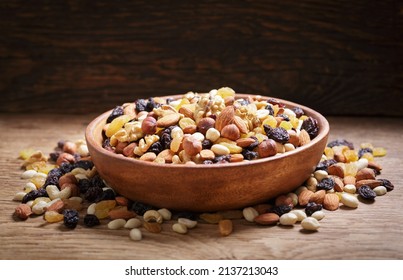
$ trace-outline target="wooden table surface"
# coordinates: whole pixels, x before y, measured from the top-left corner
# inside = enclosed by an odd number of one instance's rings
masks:
[[[46,224],[42,217],[31,218],[26,221],[14,221],[12,214],[18,202],[12,201],[14,194],[22,189],[25,183],[20,177],[22,172],[20,168],[21,162],[18,158],[18,153],[21,149],[30,147],[39,149],[46,153],[51,152],[59,139],[79,140],[83,138],[85,128],[94,115],[12,115],[0,114],[1,143],[0,147],[0,259],[403,259],[403,178],[402,174],[403,156],[402,134],[403,130],[403,119],[344,117],[329,117],[331,129],[330,140],[344,138],[353,142],[357,146],[362,142],[370,142],[377,146],[385,147],[388,151],[387,156],[377,160],[383,167],[383,173],[378,177],[391,180],[396,189],[382,197],[377,197],[374,204],[361,203],[356,210],[340,209],[334,212],[326,211],[326,217],[321,222],[321,228],[316,233],[303,233],[299,224],[292,227],[262,227],[239,220],[235,222],[233,234],[227,237],[219,237],[216,225],[200,224],[186,235],[179,235],[170,230],[171,223],[164,223],[162,234],[144,233],[142,242],[134,242],[129,239],[127,230],[108,230],[104,224],[95,229],[79,226],[74,230],[67,230],[62,224]]]

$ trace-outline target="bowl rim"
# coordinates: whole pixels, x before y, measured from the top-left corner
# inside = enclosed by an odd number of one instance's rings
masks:
[[[85,137],[87,144],[94,148],[98,152],[108,157],[125,162],[141,165],[152,168],[168,168],[183,169],[187,170],[192,169],[200,169],[205,170],[247,166],[269,162],[278,160],[295,155],[309,149],[324,138],[328,136],[330,129],[329,121],[319,112],[304,105],[283,99],[255,94],[236,93],[234,97],[239,97],[244,98],[250,96],[258,96],[263,100],[275,99],[275,100],[285,104],[286,108],[295,107],[299,107],[304,111],[306,115],[314,117],[320,123],[318,135],[306,145],[299,147],[294,150],[283,153],[278,153],[273,156],[264,158],[249,160],[251,161],[245,160],[241,162],[237,162],[216,164],[197,164],[193,165],[181,164],[162,164],[135,159],[110,152],[103,148],[101,143],[97,142],[93,133],[100,122],[106,122],[107,117],[108,117],[113,109],[107,111],[98,116],[87,125],[85,132]],[[176,99],[184,96],[183,94],[179,95],[158,96],[158,98],[172,98]]]

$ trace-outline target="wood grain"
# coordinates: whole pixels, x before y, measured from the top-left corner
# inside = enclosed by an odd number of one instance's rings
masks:
[[[403,259],[403,230],[401,204],[403,197],[402,160],[403,148],[400,142],[403,129],[403,120],[395,118],[355,118],[337,117],[329,118],[331,130],[330,139],[343,138],[353,141],[357,145],[362,142],[371,142],[376,146],[384,146],[388,151],[388,155],[377,160],[383,167],[381,178],[391,179],[395,186],[395,190],[377,198],[374,204],[361,203],[356,210],[340,209],[334,212],[326,211],[326,216],[322,223],[318,233],[304,233],[299,225],[292,227],[262,227],[242,221],[235,221],[233,234],[227,237],[220,237],[217,226],[205,224],[200,224],[186,235],[179,235],[170,230],[171,223],[165,223],[161,234],[144,233],[144,240],[136,243],[130,241],[126,230],[110,231],[104,224],[97,228],[90,229],[80,226],[73,230],[66,230],[61,224],[46,224],[41,217],[31,218],[23,222],[14,220],[12,214],[18,203],[11,200],[15,193],[23,188],[25,180],[20,179],[21,171],[17,153],[23,148],[32,147],[39,149],[46,153],[51,152],[59,139],[77,140],[83,138],[86,125],[93,119],[94,115],[71,116],[50,114],[39,115],[25,114],[6,115],[2,114],[0,118],[0,128],[3,133],[0,148],[0,259]]]
[[[377,1],[328,1],[308,0],[296,1],[195,1],[122,1],[117,4],[113,1],[37,1],[5,0],[0,2],[0,93],[2,97],[0,112],[99,113],[125,102],[141,97],[184,93],[190,90],[202,92],[223,86],[233,87],[237,92],[256,93],[282,98],[306,105],[326,115],[377,115],[402,116],[403,54],[403,4],[397,0]]]

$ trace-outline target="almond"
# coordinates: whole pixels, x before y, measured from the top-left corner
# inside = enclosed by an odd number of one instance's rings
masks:
[[[345,185],[351,184],[354,185],[356,184],[356,180],[355,176],[348,175],[349,176],[345,176],[343,179],[344,186]]]
[[[301,192],[298,197],[298,202],[300,206],[306,206],[308,203],[311,197],[314,193],[311,191],[306,189]]]
[[[217,117],[216,119],[215,126],[216,129],[221,132],[221,131],[226,125],[235,123],[234,122],[235,112],[234,106],[226,106]]]
[[[127,208],[127,206],[123,206],[121,207],[117,207],[109,211],[108,215],[110,219],[114,220],[115,219],[125,219],[127,220],[136,217],[136,215],[133,211],[129,211]]]
[[[363,180],[357,181],[355,185],[357,189],[364,185],[366,185],[373,189],[374,188],[383,184],[383,182],[375,179],[367,179]]]
[[[333,211],[338,209],[339,207],[339,197],[337,194],[333,193],[327,193],[324,198],[323,205],[323,206],[326,210]]]
[[[152,233],[158,233],[162,231],[162,227],[160,223],[154,222],[144,222],[143,225],[144,228],[148,231]]]
[[[157,120],[157,127],[168,127],[177,124],[180,118],[180,114],[176,113],[171,113],[164,116]]]
[[[57,200],[51,204],[47,207],[46,208],[45,210],[48,211],[55,211],[59,213],[61,213],[64,208],[65,205],[63,201],[60,199],[61,200]]]
[[[368,162],[368,166],[367,167],[376,170],[374,171],[378,171],[378,172],[382,170],[382,167],[378,164],[374,162]]]
[[[241,133],[244,134],[248,133],[248,127],[241,117],[237,116],[235,116],[234,119],[234,123],[238,128]]]
[[[337,192],[343,192],[344,185],[343,181],[340,177],[333,175],[328,176],[331,177],[334,181],[335,182],[334,189]]]
[[[299,136],[299,142],[300,146],[303,146],[307,144],[311,141],[310,137],[307,131],[303,129],[303,130],[300,131]]]
[[[277,224],[279,220],[279,216],[277,214],[273,213],[264,213],[266,214],[261,214],[254,218],[254,221],[259,224],[264,225],[275,225]]]
[[[256,140],[252,138],[248,137],[249,138],[240,138],[236,140],[236,144],[241,147],[243,148],[247,147],[256,142]]]
[[[312,194],[309,200],[309,202],[314,202],[318,204],[323,204],[324,198],[326,194],[326,191],[324,190],[319,190]]]
[[[375,179],[375,173],[373,169],[369,168],[364,168],[360,170],[359,170],[356,175],[356,180],[358,181],[368,179]]]
[[[330,165],[328,168],[328,173],[329,175],[333,175],[337,176],[341,178],[344,178],[344,169],[342,164],[341,163],[337,163],[337,164]]]

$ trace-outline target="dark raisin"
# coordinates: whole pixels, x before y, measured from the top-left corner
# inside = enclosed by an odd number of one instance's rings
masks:
[[[56,162],[61,153],[62,152],[53,152],[49,154],[49,158],[52,162]]]
[[[92,227],[100,224],[100,222],[98,218],[97,217],[97,216],[90,214],[86,214],[84,218],[84,225],[88,227]]]
[[[212,141],[208,140],[209,139],[204,139],[202,142],[202,149],[209,149],[211,148],[213,144]]]
[[[280,127],[273,128],[267,125],[264,125],[264,130],[269,139],[271,139],[275,141],[283,144],[288,142],[289,140],[289,135],[287,131],[284,128]]]
[[[99,175],[96,175],[91,178],[91,183],[92,187],[96,187],[101,189],[105,187],[106,187],[106,186],[103,180]]]
[[[108,138],[104,140],[102,144],[102,147],[108,151],[113,152],[114,152],[114,150],[110,143],[110,139]]]
[[[342,139],[336,139],[338,140],[334,140],[328,143],[327,146],[331,148],[337,146],[346,146],[353,150],[354,150],[354,146],[353,143],[350,142],[346,140]]]
[[[114,200],[116,196],[115,192],[111,189],[108,189],[104,190],[101,196],[97,199],[98,201],[105,200]]]
[[[137,99],[135,102],[137,112],[146,111],[147,101],[148,100],[142,99]]]
[[[314,212],[322,210],[322,204],[318,204],[314,202],[310,202],[306,205],[305,212],[308,215],[306,216],[311,216]]]
[[[153,208],[153,207],[149,205],[136,201],[134,201],[131,206],[130,209],[136,213],[137,215],[142,216],[143,216],[146,211],[154,209]]]
[[[299,118],[305,114],[305,113],[302,108],[298,107],[295,107],[291,109],[296,115],[297,118]]]
[[[157,156],[163,149],[162,144],[160,142],[156,142],[152,144],[147,151],[148,152],[152,152],[156,154]]]
[[[87,201],[92,202],[99,201],[103,194],[103,192],[102,188],[94,187],[92,186],[88,188],[85,193],[84,196]]]
[[[223,155],[219,156],[216,156],[213,160],[214,163],[226,163],[230,161],[231,156],[229,155]]]
[[[39,197],[48,197],[48,195],[45,189],[43,188],[41,188],[37,190],[33,190],[27,193],[22,199],[22,203],[26,203],[31,200],[34,200]]]
[[[284,121],[290,121],[290,117],[289,119],[288,115],[284,114],[281,114],[277,115],[277,117],[281,117]]]
[[[205,160],[204,159],[203,164],[213,164],[215,163],[211,160]]]
[[[86,160],[80,160],[73,164],[74,166],[74,168],[82,168],[86,170],[92,169],[94,165],[92,161]]]
[[[108,117],[106,121],[106,123],[110,123],[111,122],[116,118],[124,114],[124,110],[122,106],[116,106],[112,111],[110,115]]]
[[[153,97],[149,98],[145,108],[146,111],[149,112],[153,111],[154,108],[156,108],[160,107],[160,104],[156,103],[154,99],[152,98]]]
[[[57,147],[57,148],[62,149],[63,149],[64,145],[66,141],[67,140],[60,140],[59,142],[58,140]]]
[[[45,188],[49,185],[54,185],[59,186],[59,178],[64,174],[61,169],[57,168],[54,168],[48,172],[47,177],[43,186],[43,188]]]
[[[360,158],[366,153],[371,153],[372,155],[373,151],[371,148],[362,148],[360,149],[359,149],[358,153],[358,157]]]
[[[244,159],[248,160],[252,160],[257,158],[258,157],[258,153],[257,152],[246,149],[243,149],[242,152],[241,152],[244,157]]]
[[[333,178],[328,177],[321,180],[317,185],[317,189],[320,190],[330,190],[334,188],[335,184],[335,182]]]
[[[318,163],[315,169],[316,170],[321,170],[328,171],[328,167],[332,165],[337,163],[337,161],[333,159],[328,159],[330,160],[325,160]]]
[[[272,106],[268,104],[269,105],[266,105],[264,109],[268,110],[269,111],[269,115],[274,116],[274,110]]]
[[[64,225],[68,228],[73,229],[77,226],[79,219],[79,212],[73,209],[67,209],[63,211],[64,219]]]
[[[309,117],[303,121],[301,128],[301,130],[303,129],[307,131],[311,139],[315,138],[318,134],[319,130],[319,128],[317,120],[311,117]]]
[[[369,186],[365,185],[364,185],[359,188],[358,189],[357,191],[360,197],[367,200],[374,200],[376,196],[376,194]]]
[[[66,162],[64,163],[62,163],[59,167],[60,171],[64,174],[71,172],[74,168],[74,165],[70,163]]]
[[[273,98],[269,98],[267,102],[274,105],[278,105],[280,108],[284,108],[285,106],[285,104],[278,100]]]
[[[291,211],[292,209],[292,207],[288,205],[278,205],[280,206],[275,206],[272,208],[271,208],[270,212],[272,212],[278,215],[278,216],[282,216],[282,215]]]
[[[86,179],[82,179],[80,180],[79,180],[77,185],[79,189],[80,193],[85,194],[90,187],[91,187],[91,183],[90,180]]]
[[[259,144],[259,143],[258,139],[254,136],[249,137],[253,139],[256,141],[243,149],[246,149],[251,151],[254,150]]]
[[[388,192],[393,190],[394,188],[394,186],[389,180],[385,179],[376,179],[380,181],[381,181],[383,186],[386,188]]]
[[[160,141],[162,148],[162,150],[171,148],[170,147],[170,144],[172,140],[171,135],[171,133],[172,129],[176,126],[170,126],[172,127],[165,128],[161,133],[160,137]]]

